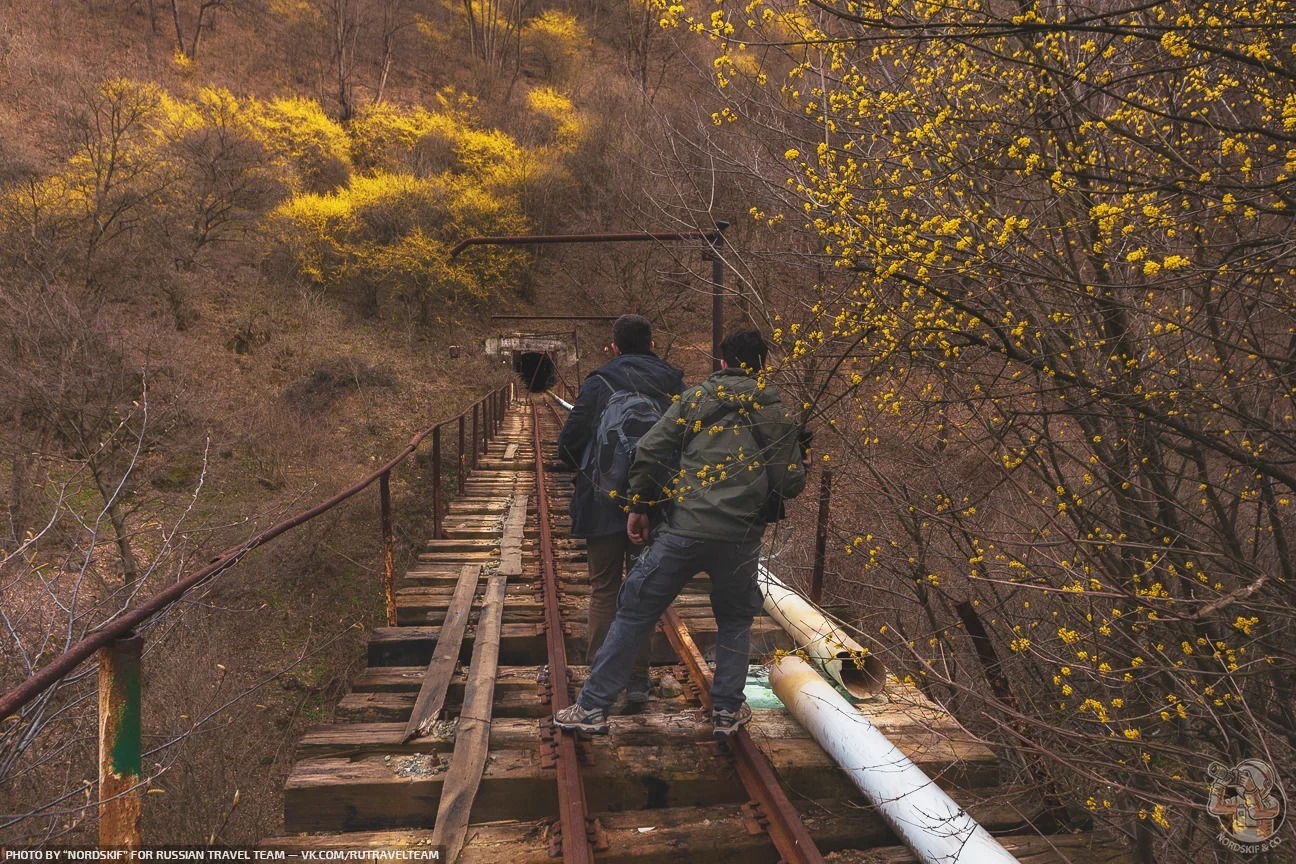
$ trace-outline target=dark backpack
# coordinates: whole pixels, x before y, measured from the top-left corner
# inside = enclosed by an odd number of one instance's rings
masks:
[[[584,468],[593,486],[607,496],[624,499],[628,492],[628,479],[638,440],[661,418],[662,413],[655,401],[633,390],[615,390],[605,404],[595,435],[591,438],[583,462]]]

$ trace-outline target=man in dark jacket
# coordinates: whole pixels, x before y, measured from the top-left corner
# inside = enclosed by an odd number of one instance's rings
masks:
[[[623,315],[614,322],[611,349],[614,359],[586,377],[559,437],[558,452],[562,462],[577,472],[570,507],[572,537],[585,538],[591,591],[588,615],[588,658],[591,662],[603,643],[616,612],[617,599],[628,560],[641,548],[627,537],[625,504],[612,498],[591,482],[590,461],[593,455],[591,445],[611,396],[618,391],[637,392],[656,404],[658,413],[664,413],[683,387],[683,372],[655,356],[650,322],[640,315]],[[647,702],[651,685],[648,650],[646,645],[635,661],[627,687],[627,700],[633,704]]]
[[[734,332],[720,344],[724,368],[696,387],[689,387],[650,430],[640,438],[629,480],[630,511],[625,527],[630,540],[643,543],[649,530],[649,510],[665,500],[672,504],[660,529],[626,578],[615,618],[576,703],[554,715],[556,727],[602,735],[607,731],[607,709],[631,675],[631,658],[650,638],[659,618],[696,573],[706,571],[711,579],[711,603],[717,626],[715,672],[711,689],[714,730],[719,738],[734,733],[752,717],[743,693],[749,662],[751,625],[763,602],[756,579],[762,535],[768,520],[777,518],[777,502],[799,495],[806,483],[804,438],[795,416],[784,406],[775,388],[761,377],[768,346],[757,330]]]

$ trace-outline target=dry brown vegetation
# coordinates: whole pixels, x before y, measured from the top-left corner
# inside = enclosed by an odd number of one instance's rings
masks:
[[[728,219],[728,312],[776,331],[787,355],[776,378],[804,402],[837,475],[831,588],[890,662],[997,744],[1024,781],[1056,792],[1104,829],[1129,835],[1145,861],[1221,855],[1200,791],[1209,762],[1259,754],[1286,770],[1293,753],[1291,603],[1291,130],[1290,11],[1285,3],[1231,4],[1219,16],[1258,23],[1226,34],[1200,3],[1108,21],[1110,4],[1053,3],[1020,22],[993,4],[967,4],[988,29],[969,29],[960,6],[753,4],[579,3],[570,7],[411,0],[0,0],[0,443],[8,521],[1,529],[0,607],[7,616],[0,687],[14,683],[88,627],[270,519],[314,501],[508,374],[475,351],[494,311],[649,313],[668,357],[697,377],[707,369],[709,265],[694,247],[554,247],[521,254],[471,250],[453,267],[444,252],[467,232],[708,229]],[[374,503],[366,498],[253,557],[149,632],[150,838],[246,841],[275,831],[281,782],[298,729],[328,712],[354,666],[361,633],[379,614]],[[93,827],[91,714],[84,675],[0,733],[0,838],[70,837]],[[401,533],[411,543],[426,535],[426,471],[399,474]],[[782,568],[805,573],[812,500],[777,532]],[[968,604],[983,618],[1002,665],[986,670],[966,629]],[[603,327],[579,326],[586,371],[598,363]]]
[[[688,64],[666,76],[677,50],[659,37],[648,9],[588,7],[577,16],[524,2],[506,8],[391,0],[108,0],[22,3],[0,0],[0,442],[5,521],[0,530],[1,688],[12,686],[92,628],[262,527],[320,500],[401,447],[413,432],[473,401],[509,373],[479,353],[492,311],[646,311],[658,321],[664,350],[697,373],[705,370],[705,266],[694,249],[546,250],[531,255],[472,250],[456,268],[445,264],[447,246],[465,234],[707,226],[644,195],[670,185],[653,153],[660,134],[650,98],[666,104],[689,87]],[[278,831],[279,794],[300,729],[328,715],[357,667],[363,632],[382,618],[377,501],[368,493],[256,553],[145,630],[145,834],[152,842],[247,842]],[[74,842],[95,836],[93,668],[85,666],[0,729],[0,838],[21,842]],[[429,474],[425,457],[395,472],[397,535],[408,548],[428,535]],[[598,362],[603,328],[580,326],[586,371]]]

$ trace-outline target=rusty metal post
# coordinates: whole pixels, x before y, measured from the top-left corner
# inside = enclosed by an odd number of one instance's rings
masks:
[[[579,336],[578,331],[573,330],[573,351],[575,355],[575,386],[578,388],[582,380],[581,371],[581,359],[579,343]]]
[[[956,604],[955,611],[973,643],[974,650],[994,696],[1013,713],[1020,713],[1020,705],[1012,689],[994,645],[974,604],[965,600]],[[1044,810],[1033,822],[1040,831],[1052,830],[1059,826],[1070,829],[1073,823],[1055,784],[1035,761],[1031,760],[1027,766],[1029,772],[1041,786],[1041,800]],[[1010,720],[1009,724],[1026,742],[1034,742],[1023,723],[1018,720]]]
[[[463,495],[465,491],[466,473],[466,463],[465,459],[466,445],[465,425],[466,419],[465,414],[460,414],[458,418],[458,453],[457,474],[458,494]]]
[[[833,468],[825,467],[822,473],[816,529],[815,554],[810,596],[811,601],[816,605],[821,605],[824,576],[830,509]]]
[[[710,246],[704,257],[712,261],[712,371],[719,371],[721,367],[721,354],[720,345],[723,339],[724,316],[723,305],[723,284],[724,262],[721,252],[724,242],[723,232],[729,227],[729,222],[717,221],[717,231],[707,237]]]
[[[392,514],[389,469],[379,477],[380,503],[380,517],[383,540],[384,570],[384,591],[388,626],[397,626],[397,618],[394,591],[394,531]]]
[[[480,403],[475,403],[473,407],[472,422],[472,427],[471,468],[475,469],[478,463],[479,419],[478,419]]]
[[[99,728],[99,842],[100,846],[139,849],[142,843],[141,826],[143,793],[142,784],[141,656],[143,639],[133,633],[114,640],[98,652]]]
[[[720,346],[723,339],[723,264],[718,251],[711,253],[712,269],[712,372],[719,371],[721,367],[721,351]]]
[[[433,471],[433,507],[434,527],[433,538],[438,539],[444,539],[442,509],[442,465],[441,442],[441,426],[439,425],[433,429],[432,451]]]

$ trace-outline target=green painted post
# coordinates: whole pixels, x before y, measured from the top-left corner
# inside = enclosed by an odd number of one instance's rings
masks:
[[[101,846],[134,849],[141,847],[142,785],[141,661],[142,637],[128,634],[98,651],[100,781],[99,786],[99,841]]]

